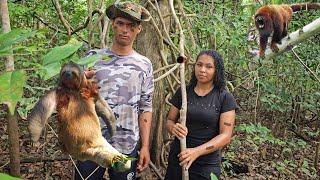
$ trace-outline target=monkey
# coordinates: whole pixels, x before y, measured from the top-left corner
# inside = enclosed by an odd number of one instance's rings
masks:
[[[99,95],[97,83],[92,79],[87,79],[84,68],[71,61],[61,68],[58,86],[45,94],[36,104],[27,118],[29,122],[28,129],[31,135],[31,139],[34,143],[38,142],[42,131],[48,119],[56,109],[58,116],[58,138],[63,152],[67,153],[81,161],[90,160],[95,162],[104,168],[116,166],[116,170],[120,171],[124,171],[130,168],[131,164],[130,159],[127,159],[127,156],[118,152],[115,148],[110,145],[102,135],[101,129],[97,112],[102,115],[102,119],[106,120],[110,126],[111,136],[114,132],[116,127],[115,124],[116,119],[111,109],[105,100]]]
[[[272,51],[277,52],[279,50],[276,43],[281,44],[281,40],[286,36],[287,36],[288,26],[292,18],[292,13],[298,11],[303,10],[316,9],[320,9],[320,3],[309,3],[307,4],[301,4],[285,5],[287,4],[279,5],[266,5],[261,7],[256,11],[255,16],[255,25],[259,32],[260,40],[259,56],[263,58],[265,54],[265,50],[267,46],[268,39],[272,34],[271,47]]]

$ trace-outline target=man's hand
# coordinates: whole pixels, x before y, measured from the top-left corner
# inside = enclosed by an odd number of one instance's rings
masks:
[[[85,70],[85,74],[86,78],[90,79],[95,75],[95,71],[93,70]]]
[[[144,169],[148,167],[150,160],[150,155],[149,148],[147,147],[143,147],[140,149],[139,160],[137,167],[138,172],[142,172]]]

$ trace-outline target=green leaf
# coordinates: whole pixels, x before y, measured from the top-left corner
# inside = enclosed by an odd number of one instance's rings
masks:
[[[218,180],[218,179],[214,173],[211,173],[210,175],[210,179],[213,180]]]
[[[61,46],[56,47],[52,49],[49,53],[44,56],[43,60],[43,64],[44,66],[48,65],[52,63],[56,63],[59,62],[64,59],[70,56],[76,52],[82,45],[82,43],[77,41],[73,39],[71,39],[68,43],[68,44]]]
[[[124,157],[126,158],[122,158],[121,160],[116,161],[111,164],[111,167],[115,170],[119,172],[122,172],[126,170],[125,167],[125,163],[126,165],[127,161],[131,160],[130,161],[138,160],[136,158],[132,157]]]
[[[87,68],[92,67],[95,63],[97,61],[103,58],[101,58],[101,55],[97,54],[96,54],[94,55],[85,57],[74,61],[76,63],[82,65],[86,65]]]
[[[44,75],[43,74],[43,79],[46,80],[47,80],[56,75],[59,74],[61,67],[61,66],[60,62],[56,62],[54,63],[49,64],[45,66],[44,66],[42,70]]]
[[[8,174],[0,173],[0,179],[3,180],[20,180],[20,178],[16,178],[9,175]]]
[[[0,34],[0,50],[1,52],[5,51],[6,52],[10,50],[12,45],[19,43],[25,40],[31,36],[33,36],[36,32],[37,31],[33,31],[22,29],[15,29],[7,33]]]
[[[61,61],[65,59],[72,56],[82,45],[82,43],[74,39],[71,39],[67,44],[62,46],[58,46],[54,48],[48,53],[44,56],[43,60],[42,74],[42,78],[45,80],[47,80],[58,74],[61,68]]]
[[[16,105],[21,99],[23,92],[23,87],[25,86],[26,82],[26,75],[24,71],[20,70],[16,71],[10,72],[3,73],[5,74],[0,75],[0,103],[7,104],[9,108],[10,113],[14,115],[14,110],[16,106]]]

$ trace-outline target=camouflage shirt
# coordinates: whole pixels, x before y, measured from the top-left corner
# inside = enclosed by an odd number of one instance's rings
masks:
[[[152,112],[152,98],[154,86],[153,71],[152,65],[149,59],[134,51],[133,53],[127,56],[121,56],[114,54],[110,49],[103,49],[101,50],[93,50],[89,52],[89,55],[99,54],[105,56],[109,56],[110,60],[105,61],[103,58],[95,63],[94,68],[96,72],[96,76],[100,89],[100,94],[108,103],[116,116],[117,122],[116,126],[117,126],[115,134],[108,140],[110,144],[122,153],[129,154],[134,150],[139,140],[139,126],[138,117],[141,112]]]

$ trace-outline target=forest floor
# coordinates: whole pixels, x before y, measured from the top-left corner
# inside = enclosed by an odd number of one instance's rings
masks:
[[[233,169],[230,171],[223,170],[222,179],[319,179],[320,175],[320,170],[315,170],[314,166],[314,162],[315,147],[310,145],[303,144],[299,146],[294,144],[301,141],[296,141],[292,142],[294,147],[291,148],[287,143],[284,145],[282,140],[272,136],[271,140],[265,140],[270,134],[263,132],[267,130],[260,127],[260,131],[250,126],[242,126],[236,130],[232,143],[228,147],[224,149],[224,156],[227,160],[222,163],[225,169]],[[23,179],[71,179],[74,167],[72,161],[65,155],[63,155],[59,149],[57,138],[51,129],[47,129],[46,140],[41,138],[41,142],[47,142],[37,150],[31,148],[27,130],[27,120],[19,120],[20,145],[21,165],[21,173]],[[0,172],[9,173],[9,147],[7,131],[7,123],[3,115],[4,114],[0,114],[0,158],[1,156]],[[151,168],[142,174],[138,175],[141,179],[159,179]],[[249,172],[238,174],[239,168],[234,165],[247,166]],[[165,169],[160,167],[159,171],[164,175]],[[49,124],[55,129],[54,121]],[[264,139],[259,136],[265,136]],[[230,168],[233,163],[234,167]]]

